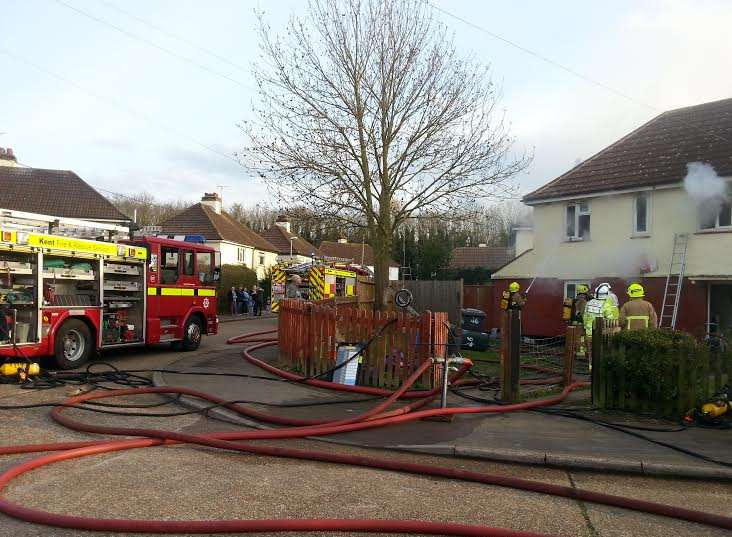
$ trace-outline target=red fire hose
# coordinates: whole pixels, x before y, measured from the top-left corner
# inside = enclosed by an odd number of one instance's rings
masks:
[[[193,435],[163,430],[99,426],[72,419],[64,414],[67,406],[54,408],[51,416],[59,423],[74,430],[99,434],[143,437],[134,439],[42,444],[0,448],[0,454],[57,451],[17,465],[0,475],[0,491],[15,478],[33,470],[59,461],[124,450],[178,443],[186,443],[255,454],[351,465],[496,485],[597,503],[681,519],[732,530],[732,518],[650,502],[510,477],[375,458],[240,443],[239,441],[267,438],[290,438],[331,434],[389,425],[437,415],[518,411],[558,403],[581,383],[570,385],[559,396],[515,405],[460,407],[414,411],[436,397],[436,392],[406,392],[427,366],[423,364],[396,392],[387,392],[388,399],[356,418],[304,425],[303,421],[263,414],[236,404],[224,405],[232,411],[274,423],[297,426],[284,429],[228,432],[203,435]],[[103,531],[167,533],[200,533],[304,531],[342,531],[431,534],[464,536],[547,537],[543,534],[472,525],[403,520],[258,520],[190,521],[101,519],[58,514],[25,507],[0,497],[0,511],[10,516],[35,523],[68,528]],[[222,403],[221,399],[195,390],[167,387],[148,387],[89,393],[67,399],[63,405],[78,405],[86,401],[129,395],[156,393],[173,393],[197,397],[213,403]],[[417,401],[394,411],[387,411],[388,406],[409,393],[420,394]],[[248,354],[251,350],[275,343],[271,341],[258,343],[244,351],[245,357],[254,363],[260,362]],[[282,376],[291,375],[268,365],[267,370]],[[304,382],[318,382],[319,387],[328,387],[313,379]]]

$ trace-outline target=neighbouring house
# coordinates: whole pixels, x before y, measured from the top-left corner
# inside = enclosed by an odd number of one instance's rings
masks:
[[[319,245],[319,250],[324,257],[348,261],[366,268],[373,272],[375,264],[375,258],[373,250],[370,245],[363,243],[350,243],[345,239],[340,239],[337,241],[324,241]],[[389,280],[394,281],[399,280],[399,266],[394,260],[389,260]]]
[[[162,232],[172,238],[189,235],[201,235],[207,244],[219,252],[221,264],[244,265],[256,271],[258,278],[265,278],[267,269],[277,263],[277,248],[268,241],[223,211],[221,197],[216,193],[206,193],[200,203],[195,204],[162,223],[160,227]]]
[[[291,224],[288,218],[284,214],[277,217],[275,225],[262,232],[261,236],[269,242],[277,249],[278,257],[278,261],[289,261],[297,263],[307,263],[312,261],[313,257],[321,255],[317,248],[291,230]]]
[[[533,246],[494,274],[496,307],[501,291],[513,280],[519,281],[525,290],[535,277],[522,318],[524,333],[534,335],[554,335],[562,332],[561,309],[563,298],[573,296],[577,283],[586,283],[593,287],[604,280],[610,282],[621,303],[625,302],[627,285],[637,281],[645,286],[647,296],[660,314],[677,234],[687,234],[686,266],[679,297],[677,328],[700,335],[711,330],[732,328],[732,212],[729,182],[732,177],[732,98],[670,111],[661,114],[559,177],[524,197],[524,202],[533,207],[534,229]]]
[[[459,272],[467,270],[478,269],[484,271],[489,275],[497,269],[507,264],[510,260],[514,258],[514,247],[490,247],[485,244],[480,244],[475,247],[457,247],[452,250],[448,270]]]
[[[69,218],[114,224],[128,227],[131,221],[108,200],[72,171],[32,168],[18,165],[16,156],[10,148],[0,148],[0,209],[45,215],[59,218]]]
[[[489,329],[497,325],[497,316],[493,308],[493,285],[491,281],[491,274],[514,258],[514,247],[490,247],[483,243],[475,247],[457,247],[452,250],[449,265],[440,272],[444,278],[453,279],[461,279],[463,283],[462,294],[462,307],[477,309],[487,314],[485,324]]]

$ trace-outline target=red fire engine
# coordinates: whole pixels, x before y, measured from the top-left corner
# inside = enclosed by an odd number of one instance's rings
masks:
[[[216,287],[219,274],[214,250],[201,244],[151,237],[115,242],[98,241],[10,228],[4,225],[0,234],[0,361],[52,356],[60,368],[74,368],[86,362],[96,350],[171,342],[176,349],[196,350],[203,334],[217,334],[218,328]]]

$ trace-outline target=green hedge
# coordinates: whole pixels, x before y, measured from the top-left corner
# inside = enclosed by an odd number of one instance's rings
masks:
[[[732,358],[728,350],[713,353],[705,342],[698,341],[688,333],[652,329],[648,330],[623,331],[604,340],[600,363],[593,364],[593,388],[596,405],[602,408],[614,408],[632,411],[653,413],[660,416],[677,417],[705,401],[729,381],[732,373]]]
[[[255,272],[247,267],[242,265],[223,265],[221,269],[221,275],[218,287],[218,308],[220,312],[228,313],[230,310],[230,290],[232,286],[239,287],[243,286],[250,289],[257,283],[257,276]]]

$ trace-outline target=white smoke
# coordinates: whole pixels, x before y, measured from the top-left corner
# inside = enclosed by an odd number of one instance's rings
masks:
[[[727,199],[727,182],[722,178],[718,176],[714,168],[709,163],[695,162],[687,163],[687,174],[684,179],[684,187],[688,195],[699,204],[703,204],[709,201],[719,201]]]

